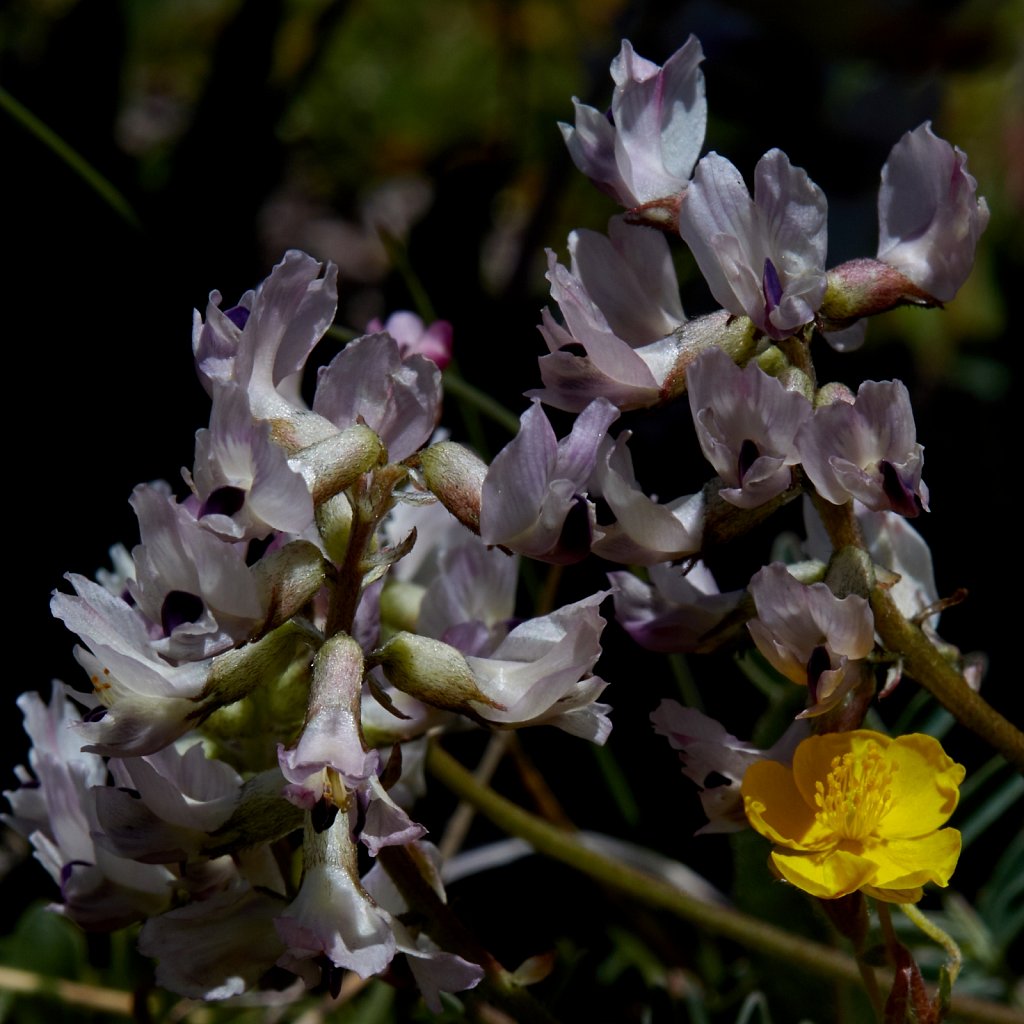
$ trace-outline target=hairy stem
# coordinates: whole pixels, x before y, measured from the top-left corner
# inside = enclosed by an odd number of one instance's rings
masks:
[[[875,628],[886,648],[902,658],[906,672],[928,691],[966,727],[987,741],[1021,771],[1024,771],[1024,734],[969,686],[958,668],[945,657],[919,626],[905,618],[888,591],[876,585],[871,594],[870,601],[875,621]],[[836,550],[848,545],[865,546],[853,512],[852,501],[838,507],[814,495],[815,506],[825,525]]]

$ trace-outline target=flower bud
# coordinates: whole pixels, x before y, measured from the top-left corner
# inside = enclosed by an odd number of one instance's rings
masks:
[[[815,409],[841,402],[851,404],[855,403],[855,395],[848,386],[840,382],[829,382],[819,388],[814,398]]]
[[[345,558],[351,533],[353,518],[353,510],[348,498],[344,493],[338,493],[317,506],[315,511],[316,525],[323,541],[325,550],[329,558],[337,564],[343,563]]]
[[[214,659],[209,675],[198,701],[209,712],[218,707],[239,701],[264,684],[269,685],[285,674],[298,657],[307,655],[306,636],[295,623],[287,622],[258,641],[228,652]]]
[[[455,648],[438,640],[403,631],[398,633],[374,652],[368,663],[381,665],[388,680],[401,691],[435,707],[461,713],[474,713],[473,703],[501,710],[506,709],[482,692],[464,656]]]
[[[826,329],[847,326],[859,318],[878,314],[904,304],[935,305],[934,300],[894,267],[873,259],[861,258],[846,262],[829,270],[826,275],[826,291],[819,313]]]
[[[837,598],[843,598],[852,593],[868,600],[875,585],[874,572],[871,558],[867,551],[854,546],[845,546],[836,552],[830,561],[825,579],[825,583]]]
[[[383,444],[375,432],[363,424],[358,424],[340,431],[303,449],[290,462],[301,473],[309,488],[316,505],[348,487],[365,472],[386,461],[386,452]]]
[[[271,631],[285,622],[295,614],[313,597],[323,584],[325,576],[323,555],[315,545],[307,541],[297,540],[265,555],[252,569],[268,612],[264,630]]]
[[[272,842],[302,826],[303,811],[280,796],[286,781],[277,767],[256,774],[243,784],[238,801],[229,818],[211,834],[205,848],[207,855],[213,857],[262,843]]]
[[[392,581],[383,589],[380,599],[380,610],[381,628],[385,635],[402,630],[414,630],[418,621],[420,609],[426,590],[422,585],[406,581]]]
[[[480,533],[480,507],[483,482],[488,470],[487,464],[468,449],[454,442],[442,441],[419,453],[417,460],[427,486],[450,512],[464,525],[475,533]]]
[[[665,403],[687,392],[686,371],[697,357],[709,348],[720,348],[736,362],[742,364],[753,355],[756,348],[755,327],[749,317],[733,315],[723,309],[707,315],[687,320],[674,334],[677,344],[673,361],[660,388],[660,401]]]

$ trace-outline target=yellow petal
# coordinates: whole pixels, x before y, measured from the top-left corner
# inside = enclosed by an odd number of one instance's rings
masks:
[[[799,854],[783,850],[774,850],[771,856],[772,863],[781,875],[789,882],[812,895],[828,899],[841,897],[858,890],[872,881],[876,870],[875,865],[868,859],[846,851],[837,850]]]
[[[764,760],[753,763],[745,772],[741,786],[746,814],[753,828],[773,842],[794,849],[816,849],[832,844],[831,834],[821,828],[816,821],[814,808],[807,804],[795,786],[793,772],[787,767],[773,760]]]
[[[917,888],[929,881],[945,887],[956,867],[961,847],[961,835],[956,829],[948,828],[923,837],[885,841],[864,851],[864,855],[876,864],[877,872],[873,880],[875,886],[892,889],[906,889]]]
[[[863,886],[862,891],[866,894],[884,902],[900,904],[919,902],[923,895],[923,891],[920,887],[913,889],[896,890],[892,889],[879,889],[872,886]]]
[[[879,825],[878,832],[886,838],[906,838],[925,835],[941,827],[948,819],[958,803],[959,785],[965,776],[965,769],[946,755],[938,741],[924,734],[912,734],[897,737],[888,748],[886,757],[896,766],[891,785],[892,806]]]

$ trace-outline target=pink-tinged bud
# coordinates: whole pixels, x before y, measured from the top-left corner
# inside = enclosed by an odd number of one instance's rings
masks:
[[[483,482],[488,470],[488,465],[468,449],[454,442],[443,441],[420,452],[416,459],[427,487],[460,522],[476,534],[480,533],[480,511]]]
[[[627,211],[624,216],[625,221],[630,224],[641,226],[653,227],[671,234],[678,232],[680,210],[684,195],[684,190],[680,192],[644,203]]]
[[[370,655],[370,664],[380,664],[388,680],[400,690],[429,705],[454,712],[476,714],[475,704],[505,711],[504,706],[489,698],[479,687],[476,679],[464,656],[454,647],[435,639],[401,631]]]
[[[292,465],[301,472],[310,490],[315,504],[320,503],[350,486],[360,475],[387,461],[387,454],[383,444],[375,432],[365,425],[358,424],[337,432],[300,451],[291,461]]]
[[[829,270],[826,275],[827,282],[825,296],[819,311],[824,330],[843,328],[860,318],[878,314],[902,305],[936,305],[935,300],[894,267],[874,259],[862,258],[849,261]]]
[[[818,389],[814,399],[815,409],[839,402],[854,405],[856,396],[848,386],[840,382],[829,382]]]
[[[317,592],[325,581],[324,556],[314,544],[301,540],[292,542],[265,555],[252,569],[265,606],[268,610],[264,631],[276,629],[299,611]]]

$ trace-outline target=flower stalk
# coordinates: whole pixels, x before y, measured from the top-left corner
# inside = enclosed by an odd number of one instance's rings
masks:
[[[886,648],[901,657],[907,673],[915,679],[966,727],[988,742],[1019,770],[1024,772],[1024,734],[968,685],[963,675],[940,651],[917,624],[908,620],[898,608],[890,593],[883,587],[876,585],[870,599],[876,630]],[[826,527],[836,551],[849,544],[865,549],[863,537],[854,516],[852,502],[835,505],[814,494],[814,504]]]

